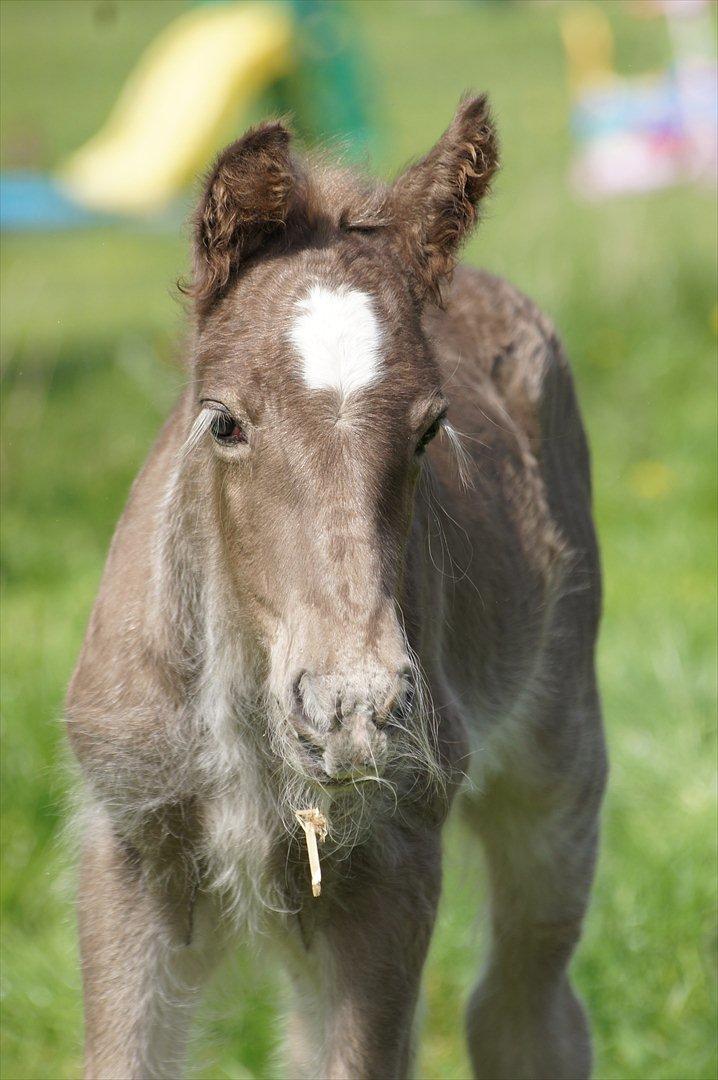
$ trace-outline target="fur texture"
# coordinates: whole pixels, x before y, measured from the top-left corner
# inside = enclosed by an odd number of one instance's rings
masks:
[[[586,1077],[591,1063],[587,1025],[566,973],[590,890],[605,762],[593,661],[600,603],[600,576],[591,516],[588,454],[567,363],[550,323],[515,289],[483,273],[454,268],[458,248],[475,220],[496,166],[496,140],[484,97],[465,101],[433,150],[389,187],[294,157],[284,125],[263,124],[222,153],[206,184],[196,219],[194,296],[196,319],[189,385],[157,440],[118,526],[67,702],[68,731],[86,783],[87,809],[80,911],[88,1077],[177,1077],[188,1015],[215,960],[235,938],[271,941],[281,952],[299,992],[291,1030],[292,1076],[405,1077],[411,1070],[414,1014],[440,890],[440,828],[466,775],[474,781],[464,809],[487,853],[492,883],[493,950],[469,1008],[467,1031],[477,1077]],[[323,897],[313,900],[297,810],[316,806],[330,829],[322,851]]]
[[[290,332],[290,339],[302,360],[302,373],[310,389],[334,389],[343,397],[372,383],[381,377],[381,328],[372,309],[370,297],[356,290],[345,292],[331,292],[316,285],[297,306],[297,313]]]

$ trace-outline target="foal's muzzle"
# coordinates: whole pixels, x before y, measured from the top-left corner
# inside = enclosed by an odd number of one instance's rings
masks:
[[[413,694],[409,665],[396,672],[375,671],[352,676],[314,675],[304,671],[295,679],[292,720],[307,765],[321,782],[346,783],[381,775],[387,760],[388,748],[387,726],[406,710]]]

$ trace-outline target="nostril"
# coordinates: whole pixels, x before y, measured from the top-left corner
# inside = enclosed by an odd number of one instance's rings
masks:
[[[296,731],[297,737],[300,744],[307,754],[314,759],[318,759],[325,749],[319,740],[314,738],[309,734],[303,731]]]
[[[307,727],[312,731],[325,731],[327,726],[327,711],[321,697],[321,689],[315,676],[311,675],[307,669],[302,669],[292,681],[292,713],[295,724],[302,728]]]
[[[415,695],[415,687],[411,668],[407,665],[396,673],[392,689],[380,713],[380,718],[383,722],[400,721],[406,717],[411,711],[414,703]]]
[[[292,698],[294,707],[299,713],[303,712],[304,705],[302,689],[301,685],[302,681],[307,674],[307,670],[302,668],[295,677],[292,683]]]

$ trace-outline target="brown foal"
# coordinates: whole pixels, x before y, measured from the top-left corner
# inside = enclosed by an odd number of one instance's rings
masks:
[[[87,1077],[178,1077],[190,1015],[214,963],[238,936],[272,944],[282,955],[297,991],[289,1032],[292,1077],[403,1078],[411,1071],[414,1015],[440,891],[442,824],[457,793],[486,852],[492,891],[493,946],[468,1008],[467,1035],[477,1078],[587,1078],[591,1059],[587,1019],[566,975],[591,887],[606,766],[593,660],[601,596],[587,447],[566,358],[549,321],[510,284],[454,263],[497,166],[496,137],[484,97],[465,100],[433,149],[388,187],[297,157],[282,123],[261,124],[222,153],[208,179],[195,220],[191,378],[139,476],[117,529],[67,704],[70,739],[84,776],[87,797],[79,905],[86,1016]],[[321,897],[313,897],[301,811],[315,811],[328,830],[320,846]]]

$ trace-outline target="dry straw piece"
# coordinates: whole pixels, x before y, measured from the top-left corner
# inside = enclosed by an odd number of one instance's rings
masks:
[[[315,898],[321,896],[321,873],[317,837],[323,842],[327,835],[327,821],[323,814],[316,808],[295,811],[296,816],[305,833],[311,875],[312,893]]]

